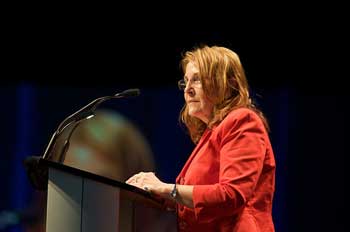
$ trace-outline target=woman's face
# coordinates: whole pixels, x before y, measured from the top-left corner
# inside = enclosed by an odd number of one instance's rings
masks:
[[[213,105],[204,93],[202,87],[199,76],[198,77],[199,71],[195,65],[191,62],[189,62],[186,67],[184,78],[186,83],[186,87],[184,91],[184,97],[188,107],[188,111],[189,115],[195,117],[199,119],[205,123],[208,123],[212,113],[213,109]]]

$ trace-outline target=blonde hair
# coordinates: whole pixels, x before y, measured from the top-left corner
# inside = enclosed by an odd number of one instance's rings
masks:
[[[269,130],[268,124],[266,119],[262,112],[255,107],[249,94],[249,88],[243,67],[237,54],[228,48],[215,46],[210,47],[204,46],[185,53],[180,63],[183,72],[184,72],[188,63],[192,62],[199,69],[199,75],[202,85],[203,91],[207,96],[210,101],[214,103],[214,107],[211,118],[208,124],[206,124],[200,120],[189,115],[187,104],[184,105],[180,113],[180,121],[185,124],[194,143],[197,143],[207,127],[210,128],[218,124],[226,117],[228,113],[235,109],[244,107],[254,110],[261,118],[267,130]]]

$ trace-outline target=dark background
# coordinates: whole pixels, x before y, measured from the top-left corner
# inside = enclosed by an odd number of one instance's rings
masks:
[[[2,47],[2,72],[0,84],[0,96],[3,101],[0,118],[2,126],[0,153],[0,173],[2,177],[0,210],[18,210],[27,207],[33,190],[27,181],[21,161],[27,156],[41,154],[56,127],[65,117],[97,97],[109,95],[128,88],[140,88],[142,93],[138,98],[105,104],[123,113],[136,123],[149,140],[155,155],[159,175],[163,180],[172,182],[180,170],[192,148],[192,144],[178,124],[177,117],[183,102],[182,95],[176,88],[176,83],[181,77],[179,63],[182,52],[202,44],[227,46],[237,52],[240,56],[253,92],[253,96],[268,118],[271,126],[271,139],[277,161],[276,190],[273,215],[277,231],[344,231],[344,188],[345,142],[347,138],[345,131],[349,95],[344,80],[349,76],[341,68],[347,59],[345,55],[347,38],[344,31],[345,21],[341,12],[326,7],[321,11],[306,10],[266,14],[262,13],[248,20],[248,15],[240,16],[222,11],[217,15],[185,12],[168,22],[166,12],[151,16],[147,13],[121,17],[117,14],[94,14],[90,11],[76,17],[62,13],[28,14],[24,18],[14,14],[5,19]],[[20,231],[16,226],[12,231]],[[327,17],[332,13],[335,17]]]

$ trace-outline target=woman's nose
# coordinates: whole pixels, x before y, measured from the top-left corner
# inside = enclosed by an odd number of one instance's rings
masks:
[[[186,94],[189,94],[190,96],[194,95],[194,89],[188,84],[187,84],[184,90],[185,95]]]

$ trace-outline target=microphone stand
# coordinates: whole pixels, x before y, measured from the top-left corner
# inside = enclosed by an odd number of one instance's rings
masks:
[[[77,128],[81,121],[89,119],[93,117],[95,111],[100,104],[105,101],[112,99],[127,97],[138,96],[140,93],[139,89],[129,89],[111,96],[106,96],[98,98],[94,100],[76,112],[72,114],[66,118],[61,122],[56,130],[52,136],[48,144],[42,157],[38,156],[30,156],[24,160],[24,165],[26,169],[29,179],[31,183],[36,189],[41,190],[46,190],[47,186],[48,176],[48,172],[47,168],[40,163],[40,159],[44,159],[53,161],[53,151],[59,137],[65,130],[65,129],[71,125],[74,125],[64,142],[62,149],[56,162],[63,163],[70,144],[69,141],[75,129]]]
[[[70,145],[70,139],[75,129],[79,126],[80,122],[81,121],[79,121],[75,123],[74,126],[69,133],[68,137],[66,138],[64,142],[63,147],[60,154],[58,158],[59,158],[58,161],[59,163],[63,163],[65,159],[66,155],[67,152]]]
[[[98,98],[94,100],[76,112],[69,116],[64,120],[62,121],[53,135],[44,153],[43,158],[45,159],[49,159],[52,155],[52,149],[54,146],[58,137],[65,129],[66,128],[73,123],[77,123],[90,118],[94,116],[94,112],[99,105],[103,102],[111,99],[127,97],[132,96],[138,96],[140,92],[139,91],[138,89],[130,89],[117,94],[116,94],[112,96],[106,96]],[[74,127],[73,131],[76,128]]]

